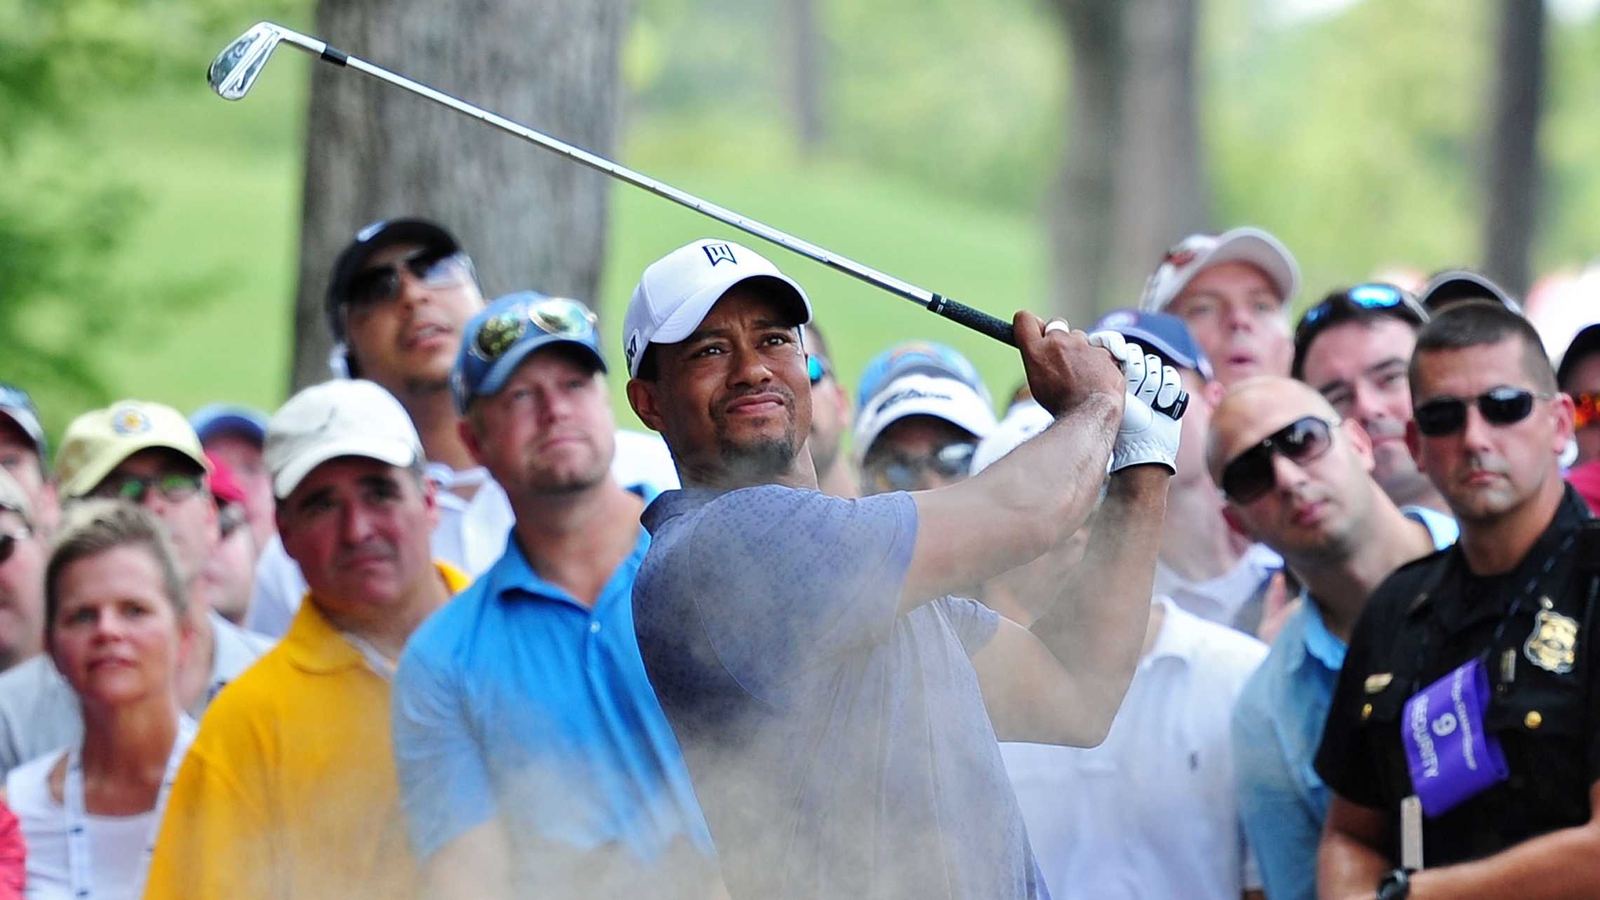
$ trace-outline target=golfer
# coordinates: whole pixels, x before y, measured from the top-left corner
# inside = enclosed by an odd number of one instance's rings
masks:
[[[733,898],[1003,899],[1045,896],[996,742],[1003,740],[1091,746],[1104,737],[1133,674],[1143,640],[1167,484],[1178,444],[1178,421],[1151,410],[1177,398],[1178,373],[1115,334],[1085,335],[1019,312],[1013,326],[1033,395],[1058,421],[974,478],[937,490],[844,500],[820,494],[806,440],[811,412],[807,359],[799,327],[812,313],[802,288],[757,254],[732,242],[701,240],[670,253],[644,271],[623,323],[630,403],[643,422],[666,437],[685,488],[659,497],[643,514],[654,541],[635,580],[635,624],[646,670],[680,742]],[[1108,467],[1112,472],[1084,565],[1030,630],[954,593],[1059,549],[1088,517]]]

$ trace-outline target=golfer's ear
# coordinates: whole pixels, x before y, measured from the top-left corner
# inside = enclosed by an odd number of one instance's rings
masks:
[[[657,433],[663,433],[663,423],[655,393],[657,387],[655,383],[634,378],[626,384],[626,393],[631,407],[642,423]]]

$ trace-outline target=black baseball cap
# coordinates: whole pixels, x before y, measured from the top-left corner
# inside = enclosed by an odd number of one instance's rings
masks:
[[[334,264],[328,291],[326,310],[330,330],[336,341],[344,341],[342,317],[339,312],[347,299],[350,286],[372,255],[388,247],[404,243],[417,244],[427,250],[446,255],[457,253],[461,248],[454,236],[440,225],[420,218],[381,219],[360,229],[349,244],[341,251]]]
[[[1557,383],[1564,389],[1573,370],[1582,359],[1600,352],[1600,321],[1586,326],[1576,334],[1561,357],[1560,365],[1557,371]]]
[[[1417,298],[1422,307],[1432,314],[1436,314],[1443,308],[1456,302],[1475,299],[1491,300],[1499,303],[1514,313],[1523,315],[1523,308],[1505,289],[1486,276],[1466,269],[1453,269],[1439,272],[1432,277]]]

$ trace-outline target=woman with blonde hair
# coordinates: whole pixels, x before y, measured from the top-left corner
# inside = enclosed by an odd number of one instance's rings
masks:
[[[82,704],[84,730],[81,741],[15,768],[6,779],[6,800],[19,818],[28,848],[26,900],[130,900],[140,897],[166,797],[194,731],[194,723],[180,712],[176,688],[178,667],[192,640],[185,626],[186,592],[175,557],[161,525],[145,510],[122,501],[89,501],[69,510],[45,571],[46,649]]]

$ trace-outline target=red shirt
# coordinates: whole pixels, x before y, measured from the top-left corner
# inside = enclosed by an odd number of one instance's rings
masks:
[[[4,803],[0,801],[0,900],[21,900],[25,883],[25,862],[26,850],[23,837],[17,818]]]
[[[1572,468],[1567,475],[1567,480],[1584,500],[1592,512],[1600,515],[1600,460],[1594,460]]]

